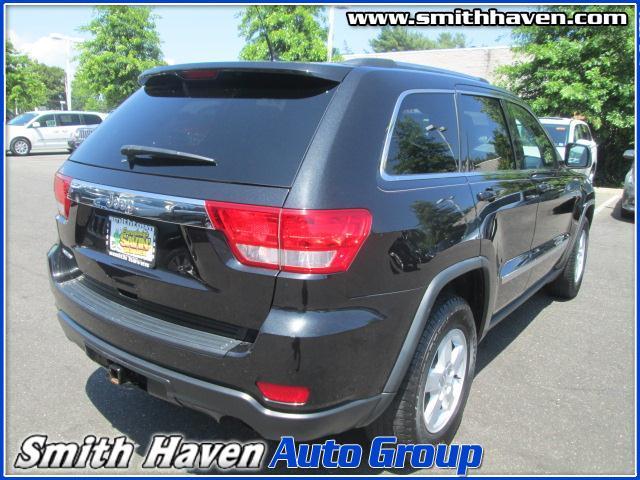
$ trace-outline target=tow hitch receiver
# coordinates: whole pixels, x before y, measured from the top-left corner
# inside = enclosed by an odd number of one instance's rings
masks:
[[[109,363],[107,367],[107,376],[110,383],[120,386],[130,384],[144,389],[145,387],[146,379],[142,376],[118,364],[113,363]]]
[[[122,366],[115,364],[110,364],[107,369],[108,373],[108,378],[111,383],[117,385],[122,385],[128,381],[126,377],[125,370]]]

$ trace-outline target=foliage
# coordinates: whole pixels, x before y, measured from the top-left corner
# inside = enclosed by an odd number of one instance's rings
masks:
[[[5,49],[6,69],[6,76],[7,108],[21,112],[27,111],[43,105],[46,101],[48,92],[47,87],[43,80],[36,70],[35,62],[26,55],[19,52],[15,49],[11,41],[7,40]]]
[[[397,138],[397,147],[396,164],[394,168],[394,174],[409,174],[417,172],[444,172],[456,170],[457,166],[452,152],[442,133],[436,129],[427,133],[424,126],[414,119],[408,116],[397,121],[394,134]]]
[[[454,48],[458,48],[466,46],[466,39],[464,35],[460,33],[452,34],[448,32],[440,33],[435,40],[431,39],[420,33],[410,30],[405,27],[396,26],[390,27],[385,25],[381,30],[378,36],[370,41],[370,45],[375,53],[386,52]]]
[[[105,101],[103,95],[94,93],[90,87],[83,78],[76,76],[72,83],[72,104],[74,109],[81,110],[106,112],[110,110]]]
[[[326,46],[327,30],[324,23],[323,7],[315,6],[251,6],[246,8],[242,14],[238,29],[241,36],[245,38],[246,44],[240,52],[240,58],[244,60],[270,60],[311,62],[326,61],[327,57]]]
[[[60,100],[66,100],[65,87],[65,79],[66,75],[64,69],[56,66],[51,66],[36,62],[34,63],[35,71],[40,77],[47,89],[47,99],[44,103],[44,106],[49,109],[60,109],[61,107]]]
[[[138,88],[137,77],[145,70],[163,63],[159,36],[155,25],[156,17],[149,7],[119,6],[100,6],[95,8],[93,18],[88,25],[82,27],[81,31],[88,32],[92,35],[91,39],[80,44],[79,66],[76,78],[80,95],[86,95],[84,103],[102,101],[107,110],[115,108]]]
[[[444,32],[439,34],[435,42],[436,46],[433,48],[440,49],[462,48],[466,47],[466,38],[464,34],[460,33],[451,34],[450,32]]]
[[[527,100],[538,116],[584,116],[594,132],[599,145],[596,181],[600,184],[620,184],[629,166],[622,158],[622,153],[634,139],[634,54],[635,42],[633,26],[634,7],[610,6],[592,6],[566,7],[549,8],[553,11],[563,11],[570,15],[578,11],[599,12],[623,11],[628,15],[628,26],[615,26],[581,27],[577,26],[519,27],[514,30],[513,34],[517,44],[516,50],[520,59],[514,65],[502,67],[500,71],[502,84]]]

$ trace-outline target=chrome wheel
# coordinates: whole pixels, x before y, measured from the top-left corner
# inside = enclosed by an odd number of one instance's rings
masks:
[[[452,417],[461,399],[466,374],[468,346],[466,338],[461,329],[454,329],[447,333],[438,346],[436,354],[428,371],[424,394],[424,408],[423,417],[427,430],[431,433],[437,433],[444,428]]]
[[[574,272],[574,282],[577,284],[580,280],[583,274],[586,258],[587,239],[587,235],[586,230],[583,230],[578,241],[578,247],[576,255],[575,267]]]
[[[27,142],[23,140],[18,140],[13,143],[13,148],[16,153],[20,155],[26,155],[29,151],[29,146]]]

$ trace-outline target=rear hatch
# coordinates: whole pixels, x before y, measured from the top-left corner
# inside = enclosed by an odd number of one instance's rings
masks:
[[[71,207],[68,222],[61,226],[61,241],[72,249],[86,285],[115,301],[175,323],[248,341],[253,339],[270,309],[277,271],[243,265],[236,260],[223,233],[212,227],[204,205],[206,200],[282,207],[308,148],[341,79],[349,69],[330,65],[311,68],[237,64],[160,68],[140,77],[143,86],[97,128],[71,157],[60,173],[72,177],[70,188]]]

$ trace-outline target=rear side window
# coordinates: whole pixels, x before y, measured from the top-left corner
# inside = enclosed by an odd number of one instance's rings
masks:
[[[453,94],[441,93],[413,93],[403,99],[398,111],[388,149],[385,165],[385,173],[392,175],[405,175],[442,173],[458,171],[459,147],[455,103]]]
[[[585,124],[577,124],[575,127],[575,140],[586,140],[591,141],[592,139],[591,134],[588,128]]]
[[[96,125],[101,123],[102,121],[101,117],[97,115],[89,114],[83,114],[83,124],[86,125]]]
[[[40,123],[40,127],[55,127],[57,126],[56,119],[55,115],[51,114],[47,114],[49,115],[44,115],[36,119],[36,121]]]
[[[460,117],[462,132],[462,143],[466,146],[467,154],[467,163],[469,171],[488,172],[517,169],[505,118],[499,100],[491,97],[467,95],[460,95]]]
[[[57,114],[58,124],[61,126],[74,126],[81,125],[80,116],[79,114]]]
[[[169,161],[147,160],[136,162],[132,168],[134,172],[180,177],[285,187],[291,186],[296,173],[317,128],[336,89],[336,82],[294,74],[235,71],[221,71],[212,73],[210,78],[183,79],[176,74],[150,78],[145,86],[133,95],[111,114],[108,121],[88,137],[82,150],[71,156],[74,161],[115,169],[129,170],[128,162],[122,162],[122,145],[163,148],[213,158],[218,166],[188,163],[179,160]]]

